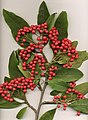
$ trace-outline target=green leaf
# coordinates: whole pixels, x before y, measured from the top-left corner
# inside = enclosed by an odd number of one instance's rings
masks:
[[[0,101],[1,103],[4,99],[0,94]]]
[[[1,100],[3,101],[0,101],[0,110],[1,108],[4,109],[10,109],[18,107],[22,104],[16,101],[12,102],[10,102],[5,100]]]
[[[73,62],[72,63],[72,67],[75,68],[79,68],[82,64],[84,61],[88,60],[88,52],[86,51],[78,51],[79,58],[77,59]]]
[[[50,15],[50,13],[49,12],[46,4],[45,1],[43,1],[40,6],[39,9],[39,11],[37,21],[38,24],[43,24],[45,21],[46,23],[46,21]]]
[[[57,95],[61,92],[54,90],[50,92],[50,95],[53,96]]]
[[[53,81],[56,83],[60,82],[61,81],[67,82],[76,81],[83,77],[83,74],[80,70],[72,68],[69,69],[65,68],[61,68],[63,69],[58,69],[56,72],[56,76],[52,78],[54,79],[50,82],[54,82]]]
[[[19,63],[18,68],[23,75],[27,78],[31,77],[30,76],[30,74],[28,70],[24,71],[22,67],[22,65],[23,64]]]
[[[32,82],[35,82],[33,83],[39,87],[39,85],[38,85],[40,81],[41,80],[36,80],[36,79]]]
[[[42,72],[38,64],[38,62],[36,66],[36,71],[38,71],[38,75],[35,75],[36,78],[41,78],[41,72]]]
[[[72,47],[77,47],[78,43],[78,41],[73,41],[72,43]]]
[[[62,94],[62,96],[66,95],[67,97],[67,99],[65,100],[70,101],[70,103],[77,100],[77,95],[73,93],[66,94],[66,92]]]
[[[4,99],[1,95],[0,97],[0,105],[5,103],[9,101],[4,100]]]
[[[21,89],[14,91],[13,96],[13,97],[23,100],[25,99],[24,92],[23,93],[22,89]]]
[[[52,81],[48,81],[49,86],[54,90],[61,92],[66,91],[68,87],[69,87],[67,83],[63,81],[58,82],[57,80],[54,81],[53,79]]]
[[[15,78],[20,77],[24,76],[23,75],[20,71],[17,66],[18,66],[19,62],[17,58],[16,59],[16,55],[15,51],[13,51],[10,57],[9,62],[9,67],[8,65],[9,70],[9,74],[12,79]]]
[[[50,15],[46,22],[47,22],[48,26],[48,27],[49,32],[54,25],[55,21],[55,17],[56,13],[52,13],[54,14]]]
[[[68,26],[67,13],[64,11],[62,11],[58,17],[56,21],[54,26],[56,27],[59,33],[59,37],[58,35],[59,40],[63,40],[61,39],[69,37],[68,36]]]
[[[16,117],[18,119],[22,119],[22,118],[25,113],[27,109],[27,107],[25,107],[21,109],[18,113]]]
[[[63,65],[57,64],[59,63],[53,63],[55,64],[51,64],[58,67],[58,71],[59,70],[63,69]]]
[[[34,58],[34,54],[31,53],[31,55],[29,59],[27,60],[27,64],[31,62]]]
[[[88,82],[87,82],[80,84],[75,87],[75,89],[79,91],[80,92],[85,95],[86,94],[88,93]]]
[[[78,100],[69,105],[70,108],[71,106],[74,110],[79,111],[85,114],[88,114],[88,99],[86,98],[87,99]]]
[[[59,55],[59,58],[56,62],[60,64],[64,64],[68,62],[70,58],[65,54],[63,55]]]
[[[16,39],[17,34],[18,30],[24,27],[24,26],[29,27],[28,23],[22,18],[13,13],[8,11],[4,9],[3,10],[3,15],[6,22],[10,28],[14,39]],[[26,42],[24,47],[27,47],[29,45],[29,41],[30,40],[26,39],[28,41]],[[20,41],[16,43],[20,44],[18,45],[20,45],[21,42]],[[31,34],[27,35],[31,38]],[[23,38],[25,38],[24,35]]]
[[[51,109],[53,110],[50,110],[45,113],[41,116],[39,120],[53,120],[55,112],[56,112],[56,109]]]
[[[10,82],[12,79],[8,77],[5,76],[4,78],[4,82]]]
[[[18,48],[15,52],[16,57],[19,62],[22,61],[19,55],[21,50],[23,50]]]

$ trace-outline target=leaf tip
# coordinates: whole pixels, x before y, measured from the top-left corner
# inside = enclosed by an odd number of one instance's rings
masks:
[[[56,12],[54,13],[52,14],[55,15],[58,13]]]
[[[7,10],[3,9],[3,13],[4,12]]]
[[[2,10],[3,13],[3,17],[4,15],[4,14],[6,11],[4,8],[3,11]]]
[[[45,4],[47,3],[43,0],[41,4]]]
[[[65,11],[60,12],[63,13],[67,14],[67,12]]]
[[[3,9],[3,14],[7,12],[9,12],[5,9]]]

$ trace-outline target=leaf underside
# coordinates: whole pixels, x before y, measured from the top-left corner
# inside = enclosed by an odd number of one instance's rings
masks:
[[[88,114],[88,99],[86,98],[87,99],[78,100],[69,105],[70,108],[71,106],[74,110],[79,111],[85,114]]]
[[[4,100],[1,101],[0,99],[0,108],[5,109],[10,109],[18,107],[22,104],[16,101],[12,102],[11,102]]]
[[[83,77],[83,74],[80,70],[72,68],[69,69],[65,68],[61,68],[63,69],[59,69],[56,71],[56,75],[57,76],[53,77],[53,80],[48,82],[54,83],[52,82],[57,82],[57,83],[61,81],[67,82],[76,81]]]
[[[73,62],[72,63],[72,67],[75,68],[79,68],[82,64],[84,61],[88,60],[88,52],[86,51],[78,51],[79,58],[77,59]]]
[[[79,91],[80,92],[85,95],[86,94],[88,93],[88,82],[84,82],[86,83],[82,83],[76,86],[75,89]]]

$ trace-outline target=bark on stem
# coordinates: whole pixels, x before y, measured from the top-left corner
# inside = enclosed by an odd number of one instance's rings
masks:
[[[26,98],[26,95],[25,97],[24,101],[25,99],[25,104],[27,104],[29,108],[31,108],[35,113],[36,115],[37,112],[35,108],[29,104],[29,103]]]
[[[43,87],[43,90],[41,91],[41,95],[38,107],[35,117],[35,120],[38,120],[41,107],[44,94],[45,90],[47,86],[46,80]]]
[[[57,104],[55,102],[51,101],[45,101],[40,104],[42,105],[53,104]]]

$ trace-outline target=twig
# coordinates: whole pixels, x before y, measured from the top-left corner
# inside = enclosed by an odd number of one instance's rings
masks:
[[[41,105],[52,104],[58,104],[52,101],[45,101],[41,103]],[[61,101],[58,101],[59,104],[61,104]]]
[[[43,87],[43,90],[41,91],[41,95],[38,107],[37,112],[35,118],[35,120],[38,120],[39,116],[39,114],[41,107],[42,103],[41,105],[43,99],[44,93],[47,86],[46,80]]]
[[[41,85],[42,84],[38,83],[38,86],[37,86],[40,91],[42,91],[43,90]]]
[[[55,102],[51,101],[45,101],[41,103],[41,105],[52,104],[57,104]]]
[[[29,103],[26,98],[26,96],[24,97],[25,103],[26,104],[27,104],[29,108],[31,108],[35,113],[36,115],[37,112],[35,108],[29,104]]]

